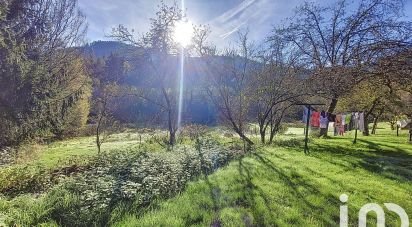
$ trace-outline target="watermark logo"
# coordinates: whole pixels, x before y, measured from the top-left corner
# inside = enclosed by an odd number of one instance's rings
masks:
[[[377,227],[385,227],[385,212],[381,206],[375,203],[368,203],[361,208],[358,214],[359,222],[359,227],[367,227],[367,214],[370,212],[375,212],[377,216]],[[401,223],[401,227],[409,227],[409,219],[407,214],[403,208],[396,204],[392,203],[384,203],[384,206],[390,211],[396,213],[400,217]],[[340,227],[348,227],[348,205],[340,205]],[[345,193],[339,196],[342,203],[347,203],[349,198]]]

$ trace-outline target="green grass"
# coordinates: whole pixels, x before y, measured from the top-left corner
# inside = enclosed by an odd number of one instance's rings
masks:
[[[354,132],[349,132],[344,136],[332,137],[328,139],[317,139],[311,136],[309,146],[311,153],[307,155],[303,154],[303,129],[290,127],[286,133],[277,137],[274,145],[263,147],[257,144],[257,149],[242,159],[233,161],[210,176],[202,176],[199,180],[190,183],[184,191],[174,198],[167,200],[160,200],[149,207],[138,212],[118,213],[116,226],[335,226],[339,225],[339,208],[342,204],[338,197],[343,193],[349,195],[350,226],[357,226],[357,213],[362,206],[372,202],[380,204],[391,202],[402,206],[412,219],[412,144],[407,143],[407,131],[401,131],[401,136],[396,138],[396,132],[389,130],[386,124],[376,132],[379,134],[366,137],[359,134],[357,144],[353,144]],[[93,137],[84,137],[33,147],[34,151],[11,167],[0,168],[0,175],[7,181],[14,182],[7,173],[17,177],[21,175],[21,179],[31,180],[33,174],[40,176],[35,180],[43,183],[44,170],[56,169],[73,164],[78,165],[87,164],[88,160],[97,155]],[[10,200],[0,200],[0,210],[9,207],[28,207],[27,211],[21,210],[21,220],[39,216],[50,208],[38,202],[41,195],[27,193]],[[131,131],[114,135],[103,146],[103,151],[110,152],[115,150],[122,151],[130,149],[138,150],[140,135]],[[236,136],[224,136],[225,129],[214,129],[211,136],[223,143],[237,145],[232,141],[237,141]],[[151,139],[151,134],[142,134],[143,148],[149,151],[156,151],[164,149]],[[400,226],[400,222],[395,214],[386,211],[387,226]],[[371,217],[369,226],[375,226]],[[259,137],[251,138],[258,143]],[[49,225],[57,225],[53,221]],[[0,227],[2,222],[0,213]]]
[[[83,137],[60,141],[52,143],[49,145],[40,146],[40,150],[37,151],[32,155],[33,159],[29,160],[25,160],[21,163],[32,165],[41,165],[50,168],[56,167],[70,159],[82,160],[86,160],[91,157],[97,155],[97,150],[95,142],[95,137]],[[134,135],[130,133],[119,133],[111,136],[102,146],[102,152],[109,152],[113,150],[122,150],[131,148],[138,146],[139,142],[138,138]]]
[[[81,165],[86,163],[90,158],[98,155],[94,136],[87,137],[81,137],[53,142],[47,145],[31,144],[22,145],[19,150],[19,156],[16,164],[11,165],[13,166],[41,166],[50,169],[54,169],[74,164]],[[151,139],[151,134],[145,133],[138,133],[130,131],[111,135],[102,145],[102,152],[110,152],[114,150],[121,150],[136,149],[140,144],[141,141],[147,148],[149,144],[144,142]],[[153,148],[153,150],[160,149],[159,144],[153,144],[148,148]],[[0,172],[2,170],[0,166]]]
[[[391,202],[402,206],[412,219],[412,145],[408,143],[405,132],[399,137],[394,136],[394,132],[387,129],[379,129],[377,135],[366,137],[359,135],[358,143],[354,145],[352,132],[343,137],[333,137],[329,139],[312,139],[310,145],[311,155],[304,155],[301,146],[289,147],[287,143],[279,143],[285,146],[264,147],[244,158],[237,161],[211,175],[189,185],[185,191],[175,198],[160,203],[149,212],[141,216],[129,213],[115,226],[258,226],[339,226],[340,195],[344,192],[349,196],[349,220],[351,226],[357,226],[357,214],[360,208],[367,203],[376,203],[381,204]],[[400,220],[393,213],[386,211],[386,226],[400,226]],[[375,226],[373,216],[369,221],[369,226]]]
[[[59,182],[53,179],[52,174],[61,171],[65,172],[67,168],[86,168],[89,164],[90,160],[98,156],[95,141],[95,137],[91,136],[89,137],[82,137],[53,142],[47,145],[31,144],[22,145],[19,150],[19,156],[16,163],[0,168],[0,193],[4,193],[12,195],[37,192],[41,194]],[[110,136],[102,146],[102,152],[122,151],[131,150],[140,150],[157,151],[162,150],[159,144],[149,141],[152,135],[148,134],[138,134],[134,132],[125,132],[116,134]]]

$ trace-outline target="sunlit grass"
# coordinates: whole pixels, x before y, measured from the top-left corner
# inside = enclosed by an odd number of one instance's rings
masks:
[[[173,199],[160,203],[159,207],[140,217],[130,213],[116,226],[208,226],[212,225],[233,226],[339,226],[339,196],[343,193],[349,194],[349,220],[351,226],[357,226],[357,213],[364,204],[373,202],[380,204],[391,202],[402,206],[411,217],[412,213],[412,203],[411,199],[412,185],[412,145],[408,143],[405,132],[398,138],[395,132],[387,129],[380,129],[377,135],[366,137],[359,134],[358,143],[353,145],[353,132],[343,137],[334,137],[330,139],[310,139],[311,155],[304,155],[301,147],[269,147],[263,148],[241,160],[237,161],[211,175],[189,185],[185,192]],[[400,226],[400,220],[392,213],[386,212],[387,226]],[[373,217],[369,221],[373,227]]]
[[[86,162],[90,158],[98,155],[94,136],[82,137],[53,142],[47,145],[43,145],[31,144],[23,145],[22,152],[17,162],[20,165],[30,165],[43,166],[47,168],[55,168],[63,165],[76,164],[80,164]],[[102,145],[102,152],[109,152],[115,150],[121,150],[134,149],[151,137],[149,134],[141,134],[134,132],[128,132],[124,133],[112,134]]]
[[[212,225],[229,226],[336,226],[339,222],[339,195],[345,193],[349,195],[350,226],[357,226],[357,213],[364,204],[372,202],[380,204],[391,202],[402,206],[411,218],[412,206],[411,196],[412,186],[412,144],[407,143],[407,132],[402,130],[400,136],[396,138],[396,132],[389,129],[385,123],[378,129],[377,134],[367,137],[359,133],[357,144],[353,144],[354,132],[349,132],[344,136],[321,139],[310,136],[309,146],[311,153],[307,155],[303,154],[303,129],[290,127],[283,135],[277,135],[274,145],[263,147],[257,143],[257,150],[242,159],[234,161],[207,177],[203,176],[198,181],[190,183],[184,192],[169,200],[161,200],[138,213],[118,214],[116,226],[208,226]],[[36,145],[33,153],[13,166],[40,166],[44,169],[57,169],[69,165],[85,165],[89,160],[98,154],[94,142],[94,137],[83,137],[52,143],[48,145]],[[136,151],[136,146],[141,146],[140,141],[151,151],[165,149],[152,140],[153,134],[144,133],[127,132],[113,135],[103,145],[103,152],[132,149]],[[238,140],[237,136],[224,128],[215,128],[209,134],[223,144],[229,145]],[[4,205],[22,200],[22,204],[35,199],[37,195],[28,194],[17,198],[11,202],[3,201]],[[387,226],[400,226],[400,222],[393,213],[387,212]],[[258,143],[260,137],[256,136],[252,138]],[[40,213],[46,208],[38,207]],[[43,171],[36,168],[26,170]],[[191,143],[184,140],[182,145]],[[374,226],[372,217],[369,222]]]

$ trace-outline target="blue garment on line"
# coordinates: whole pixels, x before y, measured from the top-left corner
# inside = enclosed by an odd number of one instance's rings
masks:
[[[305,105],[304,107],[302,121],[303,123],[307,123],[307,121],[309,110]]]

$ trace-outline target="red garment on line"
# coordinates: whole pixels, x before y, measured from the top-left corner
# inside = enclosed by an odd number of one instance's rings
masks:
[[[313,112],[311,116],[311,120],[310,122],[312,127],[320,127],[320,112],[315,112],[317,111]]]

